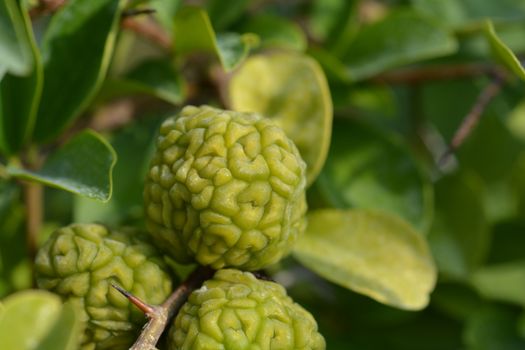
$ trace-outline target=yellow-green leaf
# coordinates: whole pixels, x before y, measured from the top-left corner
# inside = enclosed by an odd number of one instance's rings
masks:
[[[59,297],[49,292],[37,290],[30,290],[13,294],[4,300],[4,309],[0,316],[0,349],[8,349],[73,350],[77,348],[80,337],[81,324],[78,312],[70,305],[63,305]]]
[[[429,295],[436,283],[436,269],[427,244],[423,236],[414,230],[409,224],[397,217],[381,213],[362,210],[344,210],[328,209],[315,211],[309,213],[309,223],[307,231],[298,241],[294,253],[295,257],[306,266],[326,279],[352,290],[370,297],[380,302],[407,310],[416,310],[424,308],[429,303]]]
[[[493,23],[490,21],[486,21],[484,29],[485,30],[485,34],[490,45],[493,54],[495,58],[499,61],[513,73],[521,79],[525,81],[525,70],[520,62],[516,56],[512,51],[498,36],[495,31]]]
[[[258,112],[276,121],[296,144],[308,166],[307,171],[307,177],[308,185],[312,183],[319,173],[325,161],[330,143],[332,120],[332,102],[327,82],[324,73],[316,61],[307,56],[297,53],[283,53],[265,55],[258,55],[250,57],[231,79],[229,90],[232,109],[239,111]]]

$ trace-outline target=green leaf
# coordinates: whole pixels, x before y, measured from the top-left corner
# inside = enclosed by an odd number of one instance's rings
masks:
[[[339,208],[361,208],[385,211],[400,216],[411,223],[422,232],[426,232],[430,225],[433,213],[433,193],[430,181],[406,147],[400,140],[364,124],[350,120],[336,119],[334,124],[331,148],[324,167],[318,178],[316,185],[324,198],[331,206]]]
[[[413,11],[405,10],[392,12],[383,19],[379,21],[362,28],[356,35],[341,59],[345,66],[344,73],[338,68],[341,80],[354,81],[365,79],[390,69],[420,61],[452,54],[457,50],[457,42],[451,34],[425,17]],[[319,56],[323,63],[327,59],[323,56]]]
[[[430,232],[429,241],[440,272],[458,278],[467,278],[470,273],[480,266],[487,254],[490,242],[490,234],[483,204],[483,187],[478,178],[462,173],[442,178],[435,185],[435,215]]]
[[[260,15],[250,19],[243,29],[246,32],[254,33],[259,36],[261,42],[260,46],[269,48],[276,47],[298,51],[305,51],[307,44],[306,37],[299,26],[293,22],[277,16],[269,15]]]
[[[276,53],[278,54],[252,56],[246,62],[235,74],[231,80],[229,88],[232,109],[241,111],[257,112],[275,120],[285,131],[295,143],[307,165],[307,180],[310,185],[319,173],[324,163],[329,148],[332,119],[332,105],[329,88],[326,79],[322,70],[316,62],[307,56],[296,53]]]
[[[200,8],[196,7],[187,6],[180,9],[175,17],[174,32],[173,36],[176,53],[185,54],[199,51],[213,53],[218,57],[224,69],[229,71],[237,67],[246,57],[251,47],[257,45],[258,39],[252,34],[223,33],[216,35],[213,29],[209,18],[206,12]]]
[[[0,315],[0,349],[11,349],[72,350],[77,348],[80,337],[80,317],[71,305],[63,307],[59,297],[54,294],[45,291],[30,290],[14,294],[4,300],[4,310]]]
[[[486,21],[484,28],[485,34],[490,45],[493,56],[500,62],[508,69],[521,79],[525,81],[525,70],[519,60],[516,56],[511,50],[498,36],[495,31],[493,23],[490,21]]]
[[[17,152],[29,141],[33,131],[39,102],[42,90],[43,80],[43,69],[40,54],[36,44],[30,19],[27,10],[22,3],[20,8],[16,5],[16,10],[22,19],[24,27],[24,36],[23,40],[27,42],[30,50],[29,55],[31,62],[31,69],[26,76],[16,76],[8,73],[0,82],[0,147],[4,153],[9,154]]]
[[[483,296],[490,299],[514,303],[525,306],[525,293],[522,292],[525,290],[525,258],[524,260],[485,266],[476,271],[471,277],[470,282],[478,291]]]
[[[307,18],[311,33],[319,41],[324,42],[323,46],[337,54],[345,51],[355,36],[359,26],[359,0],[314,0],[312,3],[311,13]]]
[[[112,147],[97,133],[87,130],[79,134],[50,156],[42,168],[38,171],[16,168],[11,166],[7,168],[11,175],[26,180],[38,182],[77,194],[107,202],[111,198],[112,188],[112,171],[116,161],[116,154]]]
[[[44,73],[45,79],[41,103],[38,113],[35,134],[36,139],[40,141],[48,141],[57,135],[75,119],[85,109],[100,87],[107,71],[115,43],[116,36],[119,28],[120,16],[125,0],[72,0],[67,2],[61,10],[54,15],[44,35],[42,45],[42,53],[44,64]]]
[[[0,67],[3,67],[6,71],[19,76],[24,76],[30,73],[33,67],[33,63],[31,44],[26,27],[25,20],[19,10],[18,3],[14,0],[5,0],[0,3]]]
[[[147,6],[155,11],[155,16],[159,22],[165,29],[168,35],[172,35],[174,26],[174,19],[175,15],[181,6],[182,0],[168,0],[170,1],[162,0],[150,0]]]
[[[38,350],[56,350],[60,349],[67,350],[74,350],[78,349],[83,327],[81,320],[81,314],[75,306],[71,303],[65,303],[60,314],[53,327],[49,332],[46,337],[39,345]]]
[[[497,23],[514,22],[525,19],[525,3],[520,0],[437,0],[412,0],[414,8],[423,14],[440,22],[451,28],[458,29],[465,29],[474,28],[479,25],[489,17]]]
[[[131,95],[144,94],[156,97],[169,103],[177,105],[182,103],[185,95],[185,88],[184,83],[181,77],[175,70],[171,62],[165,59],[153,59],[144,62],[120,79],[109,79],[105,81],[96,100],[109,99],[125,95]]]
[[[306,266],[323,277],[344,287],[366,295],[380,302],[408,310],[416,310],[424,308],[428,303],[430,293],[434,287],[436,280],[436,270],[425,239],[409,225],[401,219],[385,214],[359,210],[340,210],[330,209],[311,212],[308,217],[309,223],[306,233],[300,237],[294,250],[294,256]]]
[[[132,223],[142,218],[144,213],[143,204],[143,194],[144,180],[154,148],[155,135],[161,122],[165,117],[149,116],[131,124],[113,136],[111,144],[118,156],[118,161],[113,171],[113,177],[119,180],[114,183],[112,198],[105,204],[85,197],[75,196],[74,203],[74,222],[100,222],[115,226]]]

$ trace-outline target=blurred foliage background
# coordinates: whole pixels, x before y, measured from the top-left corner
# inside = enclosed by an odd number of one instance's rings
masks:
[[[233,0],[229,1],[125,0],[3,0],[0,6],[0,146],[0,298],[32,287],[31,257],[38,245],[57,227],[74,222],[101,222],[111,225],[143,225],[142,186],[157,127],[162,120],[187,104],[208,104],[236,110],[254,110],[276,119],[296,142],[309,166],[309,209],[373,210],[394,220],[428,244],[439,273],[427,307],[419,311],[405,311],[409,305],[378,297],[373,277],[360,288],[337,279],[361,273],[353,267],[327,265],[326,271],[315,271],[337,284],[329,282],[305,267],[317,264],[310,247],[318,242],[301,244],[296,253],[269,271],[286,287],[293,298],[314,314],[330,349],[525,349],[525,72],[522,67],[525,51],[525,2],[521,0]],[[381,252],[385,262],[397,260],[394,230],[386,233]],[[392,284],[403,284],[405,270],[384,270]],[[404,299],[418,284],[400,286]],[[350,246],[348,254],[360,254],[358,246]],[[380,224],[368,218],[369,231]]]

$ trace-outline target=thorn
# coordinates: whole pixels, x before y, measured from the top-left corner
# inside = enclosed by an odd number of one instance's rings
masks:
[[[133,304],[138,308],[147,316],[148,316],[152,315],[155,311],[155,307],[148,304],[133,295],[133,294],[119,286],[111,282],[111,286],[121,293],[124,296]]]

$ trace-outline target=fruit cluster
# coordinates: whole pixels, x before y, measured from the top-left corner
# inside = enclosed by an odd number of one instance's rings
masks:
[[[169,296],[175,279],[162,254],[182,263],[196,263],[218,269],[214,276],[191,294],[169,329],[169,349],[325,349],[325,343],[312,316],[287,296],[284,288],[274,282],[259,280],[251,272],[275,263],[288,253],[306,225],[305,165],[295,145],[274,122],[258,115],[221,110],[206,106],[198,107],[188,106],[176,117],[167,119],[161,126],[156,148],[145,183],[144,196],[147,228],[150,235],[131,229],[114,230],[98,224],[76,224],[57,230],[41,248],[36,259],[36,274],[39,287],[51,290],[79,306],[87,324],[81,346],[86,349],[127,348],[136,337],[145,318],[110,285],[119,285],[149,304],[160,304]]]

